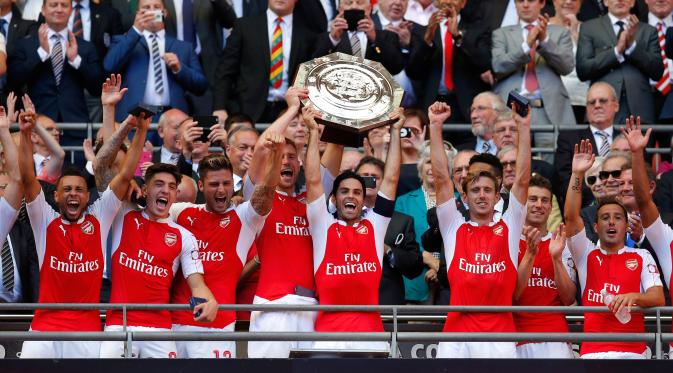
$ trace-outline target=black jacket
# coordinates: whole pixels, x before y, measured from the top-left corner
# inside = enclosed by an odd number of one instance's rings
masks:
[[[413,218],[411,216],[395,211],[393,215],[385,235],[384,243],[391,248],[392,252],[388,255],[384,255],[382,270],[382,275],[379,292],[379,304],[400,305],[405,303],[405,294],[403,276],[413,278],[421,274],[423,267],[423,262],[418,243],[417,244]],[[392,258],[394,266],[390,263]]]

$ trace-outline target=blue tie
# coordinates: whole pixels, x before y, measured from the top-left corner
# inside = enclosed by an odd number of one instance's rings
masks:
[[[4,19],[0,19],[0,32],[7,40],[7,28],[8,24],[6,20]]]

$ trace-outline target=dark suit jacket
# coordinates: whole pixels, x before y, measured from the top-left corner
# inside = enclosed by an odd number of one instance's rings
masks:
[[[621,96],[623,90],[625,90],[630,113],[640,116],[645,123],[653,123],[657,117],[654,112],[654,98],[649,83],[649,79],[656,81],[662,76],[664,70],[656,29],[648,24],[640,22],[635,36],[636,46],[631,55],[624,55],[625,63],[620,63],[615,55],[614,48],[617,43],[617,38],[609,16],[605,16],[583,23],[580,32],[576,55],[576,69],[579,80],[604,81],[610,84],[616,90],[617,98]]]
[[[267,17],[265,12],[256,16],[240,18],[236,21],[231,34],[228,39],[224,53],[216,72],[216,81],[213,85],[214,109],[226,109],[230,112],[243,112],[249,115],[256,121],[261,117],[266,104],[269,88],[270,56],[270,47],[267,32]],[[299,64],[310,59],[314,44],[314,35],[293,18],[289,65],[290,85]]]
[[[509,2],[514,0],[472,0],[467,2],[466,6],[461,13],[461,17],[463,15],[472,22],[476,22],[479,18],[483,18],[484,25],[488,27],[490,31],[500,28]],[[555,11],[552,1],[546,1],[545,5],[541,12],[543,14],[547,13],[551,17],[555,16]],[[592,0],[584,0],[588,2]]]
[[[603,0],[583,0],[577,17],[579,21],[584,22],[607,14],[607,6],[603,5],[602,12],[597,1],[603,2]],[[636,0],[634,7],[631,9],[631,13],[637,15],[641,22],[647,22],[647,16],[648,10],[647,5],[644,0]]]
[[[393,75],[399,73],[404,67],[404,62],[397,35],[391,31],[382,30],[376,32],[376,37],[374,43],[367,41],[367,48],[365,54],[365,59],[367,59],[379,62]],[[334,47],[327,31],[317,36],[315,52],[313,54],[314,57],[319,57],[333,53],[338,52],[349,54],[353,53],[347,31],[343,32],[340,42]]]
[[[322,4],[320,0],[301,0],[296,3],[294,14],[301,23],[308,29],[317,34],[328,31],[328,26],[331,19],[328,19]],[[336,8],[333,12],[334,16],[339,12],[338,9],[337,2],[333,0],[332,2]]]
[[[673,170],[662,174],[657,182],[657,186],[655,190],[654,196],[654,200],[661,214],[668,213],[673,213]]]
[[[12,3],[12,17],[8,28],[8,32],[6,40],[6,47],[8,56],[12,54],[15,44],[20,40],[36,33],[38,26],[36,22],[29,20],[24,20],[20,11],[16,5]]]
[[[17,219],[8,236],[12,247],[18,270],[18,273],[21,280],[21,291],[22,297],[21,302],[32,303],[37,302],[39,293],[39,265],[32,231],[26,214],[25,221]]]
[[[100,60],[93,44],[77,37],[78,52],[82,60],[78,69],[74,69],[65,58],[61,81],[57,87],[51,63],[49,58],[43,62],[38,55],[39,42],[36,35],[32,35],[17,42],[13,51],[8,60],[8,86],[17,89],[27,83],[29,94],[36,107],[37,112],[44,114],[58,122],[89,122],[89,116],[84,96],[84,88],[93,96],[100,95],[103,78],[103,72]]]
[[[490,68],[490,35],[485,28],[476,26],[470,29],[465,29],[462,20],[458,28],[464,29],[464,38],[460,47],[454,43],[453,54],[453,71],[454,89],[458,102],[460,112],[464,118],[469,118],[472,100],[478,93],[490,89],[480,78],[480,74]],[[424,41],[424,35],[426,31],[426,27],[413,28],[410,57],[406,69],[408,75],[423,82],[424,91],[420,92],[422,107],[426,108],[435,101],[439,89],[443,66],[443,36],[439,27],[435,33],[432,47]]]
[[[126,35],[120,35],[113,38],[113,43],[104,61],[105,71],[112,73],[121,73],[124,77],[123,86],[130,88],[118,105],[116,113],[116,120],[120,121],[126,117],[128,111],[143,100],[147,80],[147,76],[150,54],[147,43],[144,37],[131,28]],[[181,64],[181,69],[176,75],[167,68],[167,76],[170,99],[169,106],[187,112],[188,108],[185,96],[185,91],[190,91],[198,95],[203,94],[208,87],[208,83],[190,43],[186,43],[167,36],[165,40],[165,51],[176,54]]]
[[[415,237],[414,222],[411,216],[395,211],[389,225],[384,239],[384,243],[391,247],[394,264],[394,268],[391,264],[389,255],[384,255],[382,270],[382,275],[379,292],[379,304],[397,305],[404,304],[405,300],[405,294],[403,276],[413,278],[421,274],[423,267],[423,262],[419,247]]]

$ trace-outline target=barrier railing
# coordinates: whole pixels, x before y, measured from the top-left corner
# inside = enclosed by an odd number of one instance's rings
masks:
[[[654,343],[654,356],[658,359],[663,359],[663,344],[673,342],[673,333],[662,333],[662,314],[673,314],[673,307],[633,308],[632,312],[655,316],[656,332],[644,333],[456,333],[434,332],[402,332],[397,329],[400,314],[422,315],[452,312],[470,312],[487,313],[520,312],[559,313],[570,315],[578,315],[586,313],[607,313],[612,312],[606,307],[590,306],[567,307],[559,306],[423,306],[401,305],[272,305],[219,305],[219,310],[250,311],[338,311],[379,312],[392,314],[393,330],[389,332],[354,333],[298,332],[207,332],[209,333],[167,331],[163,332],[146,332],[128,331],[127,326],[127,312],[135,310],[189,310],[189,305],[163,304],[100,304],[86,303],[70,304],[54,303],[48,304],[10,303],[0,305],[0,311],[45,309],[43,310],[122,310],[123,332],[32,332],[0,331],[0,339],[11,340],[123,341],[125,357],[130,358],[133,341],[159,341],[163,340],[186,341],[202,341],[206,340],[247,341],[383,341],[391,343],[391,358],[398,358],[398,342],[421,341],[511,342],[521,341],[544,342],[628,341]]]

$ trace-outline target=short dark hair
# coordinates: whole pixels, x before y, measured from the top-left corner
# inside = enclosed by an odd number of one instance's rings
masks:
[[[529,186],[530,187],[538,187],[543,189],[547,189],[553,196],[552,186],[551,182],[546,178],[537,173],[533,173],[530,179]]]
[[[67,167],[62,171],[61,175],[58,180],[57,185],[58,186],[61,182],[62,179],[67,176],[73,176],[82,178],[85,182],[86,184],[86,178],[81,170],[74,167]]]
[[[366,190],[365,185],[364,179],[351,170],[346,170],[337,176],[334,181],[332,190],[331,195],[336,196],[337,191],[340,185],[344,180],[349,179],[355,179],[361,184],[363,192]]]
[[[240,112],[237,112],[232,114],[228,116],[224,123],[224,127],[226,131],[229,131],[232,125],[232,124],[237,123],[246,122],[250,123],[254,127],[255,123],[252,118],[248,115],[244,113]]]
[[[228,170],[233,173],[233,169],[230,161],[226,155],[213,153],[206,156],[199,162],[198,171],[199,178],[203,180],[210,171]]]
[[[503,167],[501,162],[496,156],[489,153],[481,153],[475,155],[471,157],[469,163],[469,167],[475,163],[483,163],[488,164],[493,167],[493,173],[496,178],[502,178],[503,172]]]
[[[599,217],[599,212],[602,207],[608,205],[617,205],[621,208],[626,218],[628,216],[628,212],[626,208],[616,197],[617,196],[606,196],[599,199],[598,198],[598,203],[596,211],[595,220],[598,221]]]
[[[481,171],[475,174],[469,173],[462,181],[461,186],[463,190],[463,193],[467,194],[468,185],[476,181],[481,177],[486,177],[492,180],[494,184],[495,188],[495,192],[497,195],[499,191],[498,188],[499,188],[498,181],[494,174],[488,171]]]
[[[149,183],[153,178],[156,175],[160,173],[167,173],[172,175],[176,179],[176,184],[180,184],[182,176],[177,166],[171,164],[163,163],[155,163],[149,167],[146,171],[145,176],[145,184]]]
[[[368,164],[379,168],[382,174],[384,173],[385,167],[385,163],[379,159],[372,156],[364,156],[357,165],[355,169],[355,173],[357,173],[361,167]]]
[[[429,123],[429,119],[426,111],[421,110],[417,108],[406,108],[404,111],[404,115],[407,119],[411,117],[415,117],[419,119],[422,129],[426,127]]]

